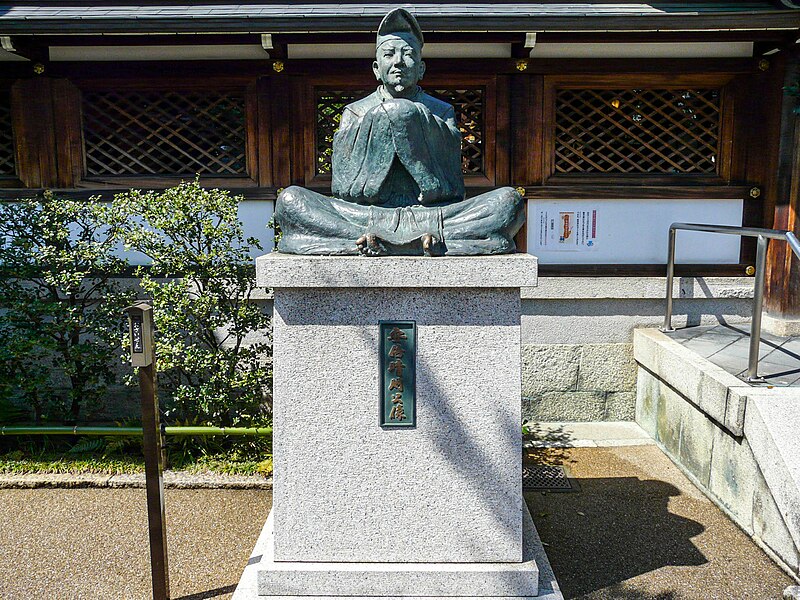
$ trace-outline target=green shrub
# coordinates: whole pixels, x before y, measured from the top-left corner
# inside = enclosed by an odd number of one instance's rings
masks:
[[[116,211],[130,216],[125,233],[126,247],[144,253],[152,260],[152,265],[138,270],[141,286],[152,302],[156,333],[155,343],[161,402],[169,421],[224,426],[264,422],[269,414],[270,365],[264,359],[271,349],[266,342],[247,343],[248,333],[268,331],[270,320],[251,299],[255,288],[255,270],[248,252],[251,247],[261,248],[257,240],[244,238],[242,225],[237,216],[239,198],[233,197],[226,191],[204,189],[194,180],[160,192],[135,190],[115,197]]]
[[[77,421],[84,407],[101,405],[109,385],[115,380],[114,359],[119,353],[119,331],[122,309],[130,300],[130,295],[113,280],[127,264],[113,253],[120,240],[123,221],[113,209],[92,199],[88,202],[68,200],[46,192],[41,200],[24,200],[0,204],[0,366],[0,394],[6,398],[19,397],[33,410],[36,422],[46,417]]]

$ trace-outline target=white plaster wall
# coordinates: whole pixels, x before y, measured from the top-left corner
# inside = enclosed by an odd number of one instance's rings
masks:
[[[522,316],[522,344],[631,343],[634,329],[638,327],[658,327],[663,323],[665,306],[666,278],[608,277],[539,277],[539,287],[523,289]],[[674,326],[729,323],[739,323],[749,319],[751,314],[752,278],[676,278],[674,288]]]
[[[667,259],[668,231],[673,222],[705,223],[741,226],[743,201],[739,199],[707,199],[697,200],[665,199],[582,199],[578,200],[528,200],[527,248],[529,252],[539,258],[541,264],[665,264]],[[685,231],[679,231],[677,235],[676,263],[723,264],[736,264],[739,259],[740,240],[739,236]],[[596,236],[591,247],[578,247],[569,244],[547,243],[542,239],[541,214],[546,210],[549,217],[558,220],[559,212],[596,211]]]

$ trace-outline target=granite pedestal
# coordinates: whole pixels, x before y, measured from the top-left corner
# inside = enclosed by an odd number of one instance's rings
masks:
[[[521,495],[520,288],[536,285],[536,258],[526,255],[451,258],[385,257],[381,258],[293,256],[274,253],[257,259],[258,286],[274,288],[274,506],[260,543],[264,546],[256,591],[263,597],[321,596],[537,597],[539,572],[531,539],[523,540],[524,503]],[[417,322],[416,426],[388,430],[379,424],[379,326],[380,320]]]

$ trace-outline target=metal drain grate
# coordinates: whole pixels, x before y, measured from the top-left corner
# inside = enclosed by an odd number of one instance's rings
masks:
[[[573,490],[573,485],[564,467],[560,466],[542,465],[523,465],[522,478],[522,486],[524,491],[540,491],[544,490],[563,491],[569,491]]]

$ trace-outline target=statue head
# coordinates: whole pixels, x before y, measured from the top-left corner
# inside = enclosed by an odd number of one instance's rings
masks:
[[[407,97],[415,94],[417,82],[424,76],[425,65],[421,58],[421,54],[424,41],[422,33],[414,16],[404,9],[398,8],[389,12],[379,25],[376,44],[376,58],[373,64],[373,71],[377,79],[382,82],[387,92],[394,97]]]

